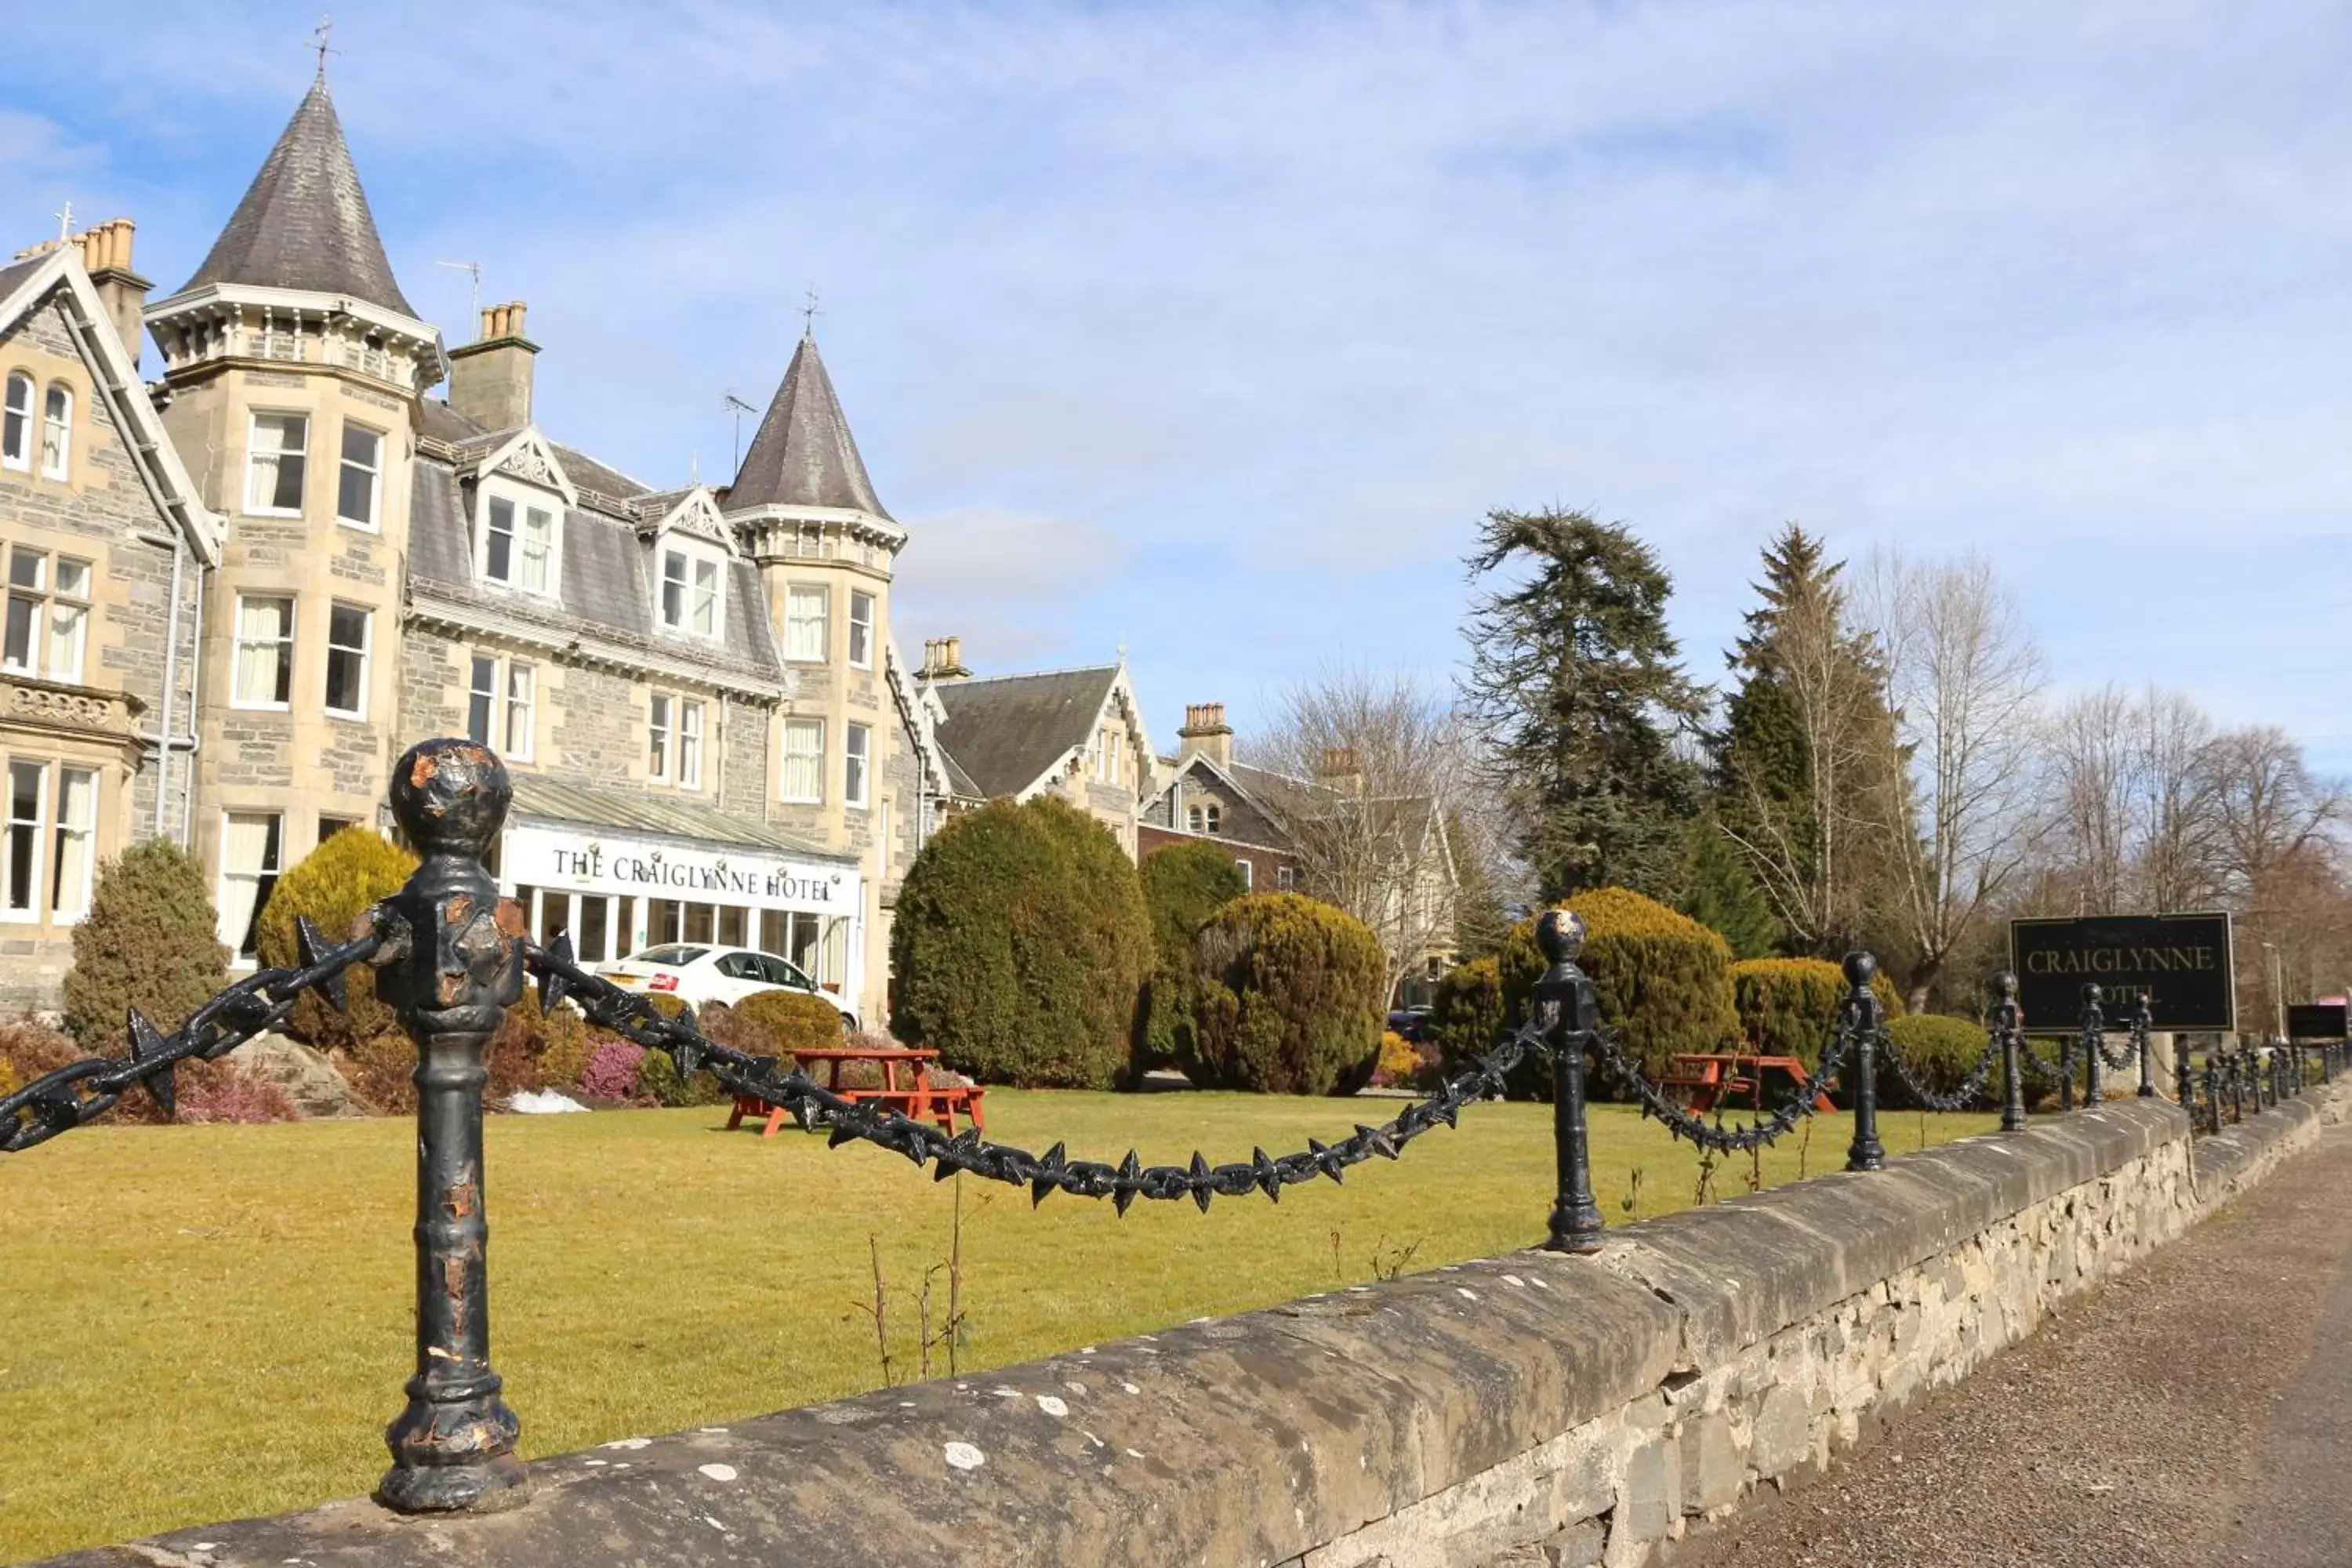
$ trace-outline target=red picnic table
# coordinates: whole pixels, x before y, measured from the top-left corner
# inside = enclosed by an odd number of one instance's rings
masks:
[[[1761,1110],[1761,1076],[1766,1068],[1785,1072],[1801,1091],[1812,1088],[1811,1077],[1801,1062],[1794,1057],[1742,1052],[1677,1054],[1670,1059],[1670,1071],[1659,1081],[1687,1089],[1691,1110],[1703,1113],[1714,1110],[1719,1099],[1743,1091],[1754,1097],[1758,1109]],[[1824,1092],[1813,1088],[1811,1097],[1817,1109],[1826,1112],[1835,1109]]]
[[[844,1047],[795,1050],[794,1063],[816,1079],[822,1067],[824,1087],[851,1102],[876,1102],[915,1119],[932,1121],[951,1135],[957,1131],[956,1116],[959,1110],[968,1116],[974,1129],[984,1130],[983,1089],[978,1086],[937,1086],[929,1083],[928,1068],[939,1059],[938,1051],[910,1048]],[[789,1114],[783,1108],[772,1106],[757,1097],[738,1095],[726,1127],[732,1131],[748,1117],[765,1117],[762,1137],[773,1136]],[[843,1065],[867,1061],[880,1066],[883,1082],[879,1089],[843,1088],[840,1081]]]

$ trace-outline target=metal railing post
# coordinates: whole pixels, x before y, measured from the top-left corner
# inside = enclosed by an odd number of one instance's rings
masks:
[[[2104,1017],[2101,1005],[2103,990],[2096,983],[2086,983],[2082,986],[2083,1008],[2080,1024],[2081,1046],[2086,1059],[2084,1077],[2084,1100],[2086,1108],[2095,1108],[2104,1100]]]
[[[2139,1081],[2137,1094],[2137,1098],[2155,1098],[2157,1093],[2154,1079],[2152,1037],[2152,1015],[2144,995],[2137,1006],[2133,1016],[2132,1030],[2138,1051]]]
[[[407,1405],[385,1432],[394,1462],[374,1494],[383,1506],[403,1512],[487,1511],[515,1505],[527,1494],[527,1474],[515,1451],[520,1423],[504,1402],[489,1357],[482,1130],[488,1044],[523,985],[523,921],[514,904],[503,902],[482,861],[503,823],[513,792],[505,768],[489,750],[467,741],[440,738],[414,746],[396,764],[391,789],[392,811],[423,858],[417,870],[387,905],[405,923],[407,941],[396,943],[377,984],[418,1047],[415,1373],[406,1384]]]
[[[1549,1224],[1548,1250],[1588,1254],[1599,1250],[1605,1225],[1591,1185],[1583,1057],[1588,1040],[1599,1026],[1598,1005],[1591,983],[1575,964],[1585,936],[1584,922],[1570,911],[1550,910],[1538,919],[1535,936],[1549,966],[1532,991],[1536,1003],[1549,1012],[1548,1037],[1552,1058],[1557,1192]]]
[[[1854,1131],[1845,1169],[1851,1172],[1881,1170],[1886,1158],[1877,1131],[1874,1072],[1874,1045],[1880,1024],[1878,1000],[1870,988],[1877,967],[1874,956],[1864,951],[1849,952],[1843,963],[1843,972],[1851,989],[1844,1008],[1844,1021],[1855,1030],[1853,1051],[1854,1068],[1853,1100]]]
[[[2001,1130],[2008,1132],[2021,1131],[2028,1126],[2019,1043],[2021,1023],[2021,1010],[2017,997],[2019,983],[2015,973],[2004,970],[1992,976],[1996,995],[1987,1024],[2000,1043],[2004,1088]]]
[[[2190,1052],[2185,1042],[2176,1036],[2175,1060],[2175,1082],[2177,1101],[2186,1115],[2189,1115],[2192,1131],[2195,1125],[2194,1106],[2194,1080]]]

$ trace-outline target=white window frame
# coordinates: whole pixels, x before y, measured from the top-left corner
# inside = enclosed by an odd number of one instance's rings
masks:
[[[378,532],[381,527],[383,479],[386,434],[357,421],[347,420],[342,423],[338,451],[336,515],[339,524],[362,531]],[[343,510],[343,480],[354,469],[367,476],[366,519],[354,519]],[[373,464],[354,461],[348,446],[354,435],[364,435],[374,442]]]
[[[1234,863],[1242,875],[1245,891],[1254,891],[1254,863],[1244,858],[1236,858]]]
[[[651,782],[668,783],[676,769],[677,698],[668,692],[655,691],[650,694],[648,711],[647,751],[647,777]]]
[[[692,557],[694,578],[689,599],[689,617],[692,635],[716,640],[723,636],[725,618],[725,570],[722,563],[708,555]],[[710,582],[706,595],[703,579],[707,572]]]
[[[870,806],[872,789],[872,725],[848,721],[845,725],[845,805],[863,811]]]
[[[88,632],[92,605],[95,562],[58,553],[50,562],[47,635],[43,642],[43,670],[48,679],[68,684],[80,684],[86,661]],[[70,614],[72,629],[65,658],[59,658],[60,610]],[[83,585],[79,594],[68,591],[64,582],[68,566],[80,569]]]
[[[290,456],[301,462],[301,477],[297,497],[307,497],[308,480],[309,436],[313,416],[303,410],[255,410],[249,416],[242,500],[244,515],[268,517],[299,517],[304,514],[299,501],[291,509],[260,502],[257,483],[263,456],[258,446],[258,432],[263,419],[298,421],[301,428],[301,446],[291,449],[282,449],[271,454],[272,494],[278,489],[277,476],[284,458]]]
[[[704,703],[698,699],[679,698],[677,701],[677,783],[681,788],[698,790],[702,787],[704,740]]]
[[[464,729],[467,738],[481,745],[489,746],[497,731],[500,713],[501,660],[495,655],[472,650],[468,657]],[[476,714],[480,712],[479,734],[477,733]]]
[[[369,683],[372,676],[373,610],[367,606],[338,601],[331,603],[328,621],[325,678],[321,689],[322,709],[329,716],[344,720],[364,721],[368,710]],[[333,703],[333,671],[338,653],[358,655],[356,707],[338,709]],[[341,612],[355,613],[360,618],[359,642],[356,647],[336,642],[335,617]]]
[[[560,586],[557,559],[557,539],[560,532],[560,511],[559,508],[526,505],[522,510],[522,526],[517,536],[518,577],[514,585],[521,592],[542,597],[557,597]],[[528,580],[535,553],[538,561],[540,581],[535,584]],[[536,525],[544,523],[544,539],[539,537]]]
[[[288,711],[291,705],[293,667],[299,624],[299,601],[295,594],[272,594],[236,595],[233,608],[230,707],[243,710]],[[279,681],[289,694],[285,700],[257,700],[245,697],[242,679],[247,648],[274,647],[278,648]],[[247,604],[263,601],[283,603],[288,606],[283,636],[266,641],[247,639],[245,631],[245,610]]]
[[[787,583],[786,587],[784,658],[789,662],[822,664],[829,661],[831,589],[824,584]],[[812,601],[818,606],[814,616],[803,611],[801,605]],[[803,645],[813,641],[816,650],[813,653],[798,651]],[[814,638],[803,635],[804,629],[814,626]]]
[[[536,665],[509,659],[506,665],[501,689],[504,692],[504,756],[513,761],[530,762],[535,754],[535,732],[537,711]]]
[[[5,380],[5,403],[0,403],[0,468],[21,472],[30,472],[37,417],[35,406],[36,382],[29,372],[19,370],[9,373]],[[5,438],[12,424],[15,438],[12,447]]]
[[[15,923],[37,923],[41,920],[47,889],[47,847],[51,768],[47,763],[12,757],[0,775],[0,790],[5,793],[0,801],[0,921]],[[8,901],[16,868],[13,862],[18,827],[29,826],[33,864],[26,882],[29,901],[20,909]],[[32,770],[38,778],[33,817],[22,820],[15,816],[16,796],[15,773],[19,767]]]
[[[848,633],[848,661],[852,668],[871,670],[874,667],[875,626],[877,596],[868,591],[853,589],[849,597]]]
[[[782,759],[779,773],[780,799],[784,803],[801,805],[823,805],[825,758],[824,719],[816,717],[788,716],[783,721],[782,739]],[[797,733],[814,733],[815,740],[812,766],[805,771],[814,781],[814,793],[800,795],[791,793],[791,782],[795,758],[809,759],[813,754],[805,751],[795,752],[793,737]]]
[[[49,914],[55,924],[76,925],[87,916],[94,889],[99,796],[104,784],[100,769],[59,764],[51,816],[55,818],[49,831],[50,862],[47,872]],[[87,778],[89,786],[85,798],[90,810],[88,820],[77,823],[67,819],[68,784],[76,777]],[[80,903],[68,909],[58,900],[58,881],[68,863],[79,863]]]
[[[70,477],[75,401],[74,391],[63,382],[52,381],[45,391],[42,406],[40,474],[44,479],[65,479]],[[53,412],[53,405],[62,399],[62,413]]]
[[[656,595],[656,617],[665,629],[684,632],[688,618],[691,557],[685,550],[666,546],[662,552]],[[675,617],[671,591],[675,588]],[[671,570],[673,564],[677,569],[675,575]]]
[[[216,896],[220,922],[215,936],[229,950],[231,967],[251,967],[256,961],[238,950],[246,931],[227,931],[232,902],[227,893],[231,882],[252,881],[256,889],[247,919],[247,928],[266,903],[267,890],[260,885],[266,881],[272,883],[285,872],[285,819],[282,811],[223,811],[221,821],[219,888]],[[231,868],[227,861],[234,824],[240,818],[258,819],[267,824],[274,821],[277,829],[274,863],[250,868]],[[266,825],[263,843],[267,851],[269,842]]]
[[[535,489],[495,480],[484,480],[478,492],[474,567],[477,581],[492,587],[544,599],[561,599],[565,510],[562,497]],[[525,584],[525,562],[529,549],[530,517],[536,511],[548,519],[544,586],[533,587]],[[495,508],[502,503],[511,510],[507,576],[494,576],[489,570],[489,547]]]

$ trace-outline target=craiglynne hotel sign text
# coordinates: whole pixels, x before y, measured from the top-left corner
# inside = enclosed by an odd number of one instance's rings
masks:
[[[849,868],[746,849],[666,842],[608,832],[593,834],[525,822],[508,828],[501,864],[507,877],[516,883],[587,893],[625,894],[761,908],[850,913],[858,908],[859,876]]]
[[[2011,930],[2011,957],[2029,1029],[2057,1033],[2074,1026],[2081,1016],[2083,984],[2093,982],[2102,986],[2104,1016],[2108,1028],[2125,1028],[2137,1005],[2144,999],[2158,1029],[2228,1030],[2235,1027],[2230,919],[2225,913],[2153,917],[2115,916],[2012,921]]]

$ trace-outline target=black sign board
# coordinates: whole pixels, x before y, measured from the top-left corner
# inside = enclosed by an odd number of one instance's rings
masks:
[[[2347,1010],[2344,1004],[2330,1005],[2290,1005],[2286,1008],[2288,1038],[2297,1040],[2343,1040],[2347,1035]]]
[[[2235,1015],[2230,917],[2225,913],[2015,920],[2011,922],[2011,955],[2028,1029],[2036,1033],[2063,1033],[2080,1023],[2083,984],[2096,982],[2103,989],[2102,1005],[2108,1028],[2124,1028],[2143,997],[2148,1005],[2155,1028],[2166,1030],[2233,1030]]]

